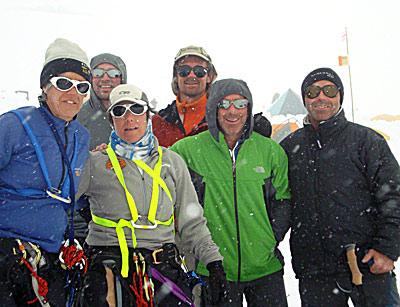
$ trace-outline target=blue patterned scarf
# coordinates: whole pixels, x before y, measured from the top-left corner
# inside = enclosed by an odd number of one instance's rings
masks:
[[[131,160],[135,160],[137,159],[142,160],[149,156],[151,152],[154,148],[154,135],[152,131],[152,122],[149,118],[145,133],[141,139],[134,143],[128,143],[123,140],[116,134],[115,130],[112,131],[110,138],[110,143],[112,148],[116,154],[120,156]]]

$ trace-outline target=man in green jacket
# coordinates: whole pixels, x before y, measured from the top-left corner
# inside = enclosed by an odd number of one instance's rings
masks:
[[[247,84],[243,81],[234,79],[217,80],[212,86],[206,108],[206,114],[209,130],[177,142],[172,148],[183,157],[189,167],[200,201],[204,208],[204,214],[214,242],[218,245],[224,258],[223,263],[229,283],[229,306],[242,306],[243,294],[249,306],[287,306],[287,302],[283,279],[283,264],[282,257],[277,248],[278,243],[282,240],[289,227],[290,211],[288,181],[287,173],[288,169],[287,157],[281,146],[253,131],[252,96]],[[199,274],[207,276],[208,272],[203,264],[199,263],[196,270]]]

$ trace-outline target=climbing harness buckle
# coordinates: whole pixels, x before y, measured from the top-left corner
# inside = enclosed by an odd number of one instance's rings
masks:
[[[71,198],[69,197],[65,198],[61,196],[61,191],[55,188],[50,187],[50,188],[47,189],[46,192],[51,198],[56,199],[62,202],[69,204],[71,203]]]
[[[161,249],[158,249],[156,250],[155,250],[152,252],[153,264],[162,264],[160,263],[162,262],[157,260],[157,255],[165,250]]]
[[[131,220],[130,222],[134,228],[143,229],[154,229],[158,227],[157,221],[153,221],[155,222],[153,223],[149,221],[151,223],[150,225],[146,224],[136,224],[135,221]],[[138,216],[138,220],[145,218],[148,220],[147,217],[146,217],[139,215]]]

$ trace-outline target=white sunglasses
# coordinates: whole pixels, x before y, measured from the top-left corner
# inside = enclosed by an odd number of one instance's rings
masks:
[[[86,95],[89,91],[91,87],[91,84],[87,81],[82,81],[72,80],[66,77],[52,77],[49,82],[59,90],[62,91],[69,91],[74,86],[78,93],[82,95]]]
[[[114,117],[119,118],[125,116],[125,115],[128,109],[133,115],[141,115],[145,113],[147,111],[148,107],[135,103],[134,104],[120,105],[113,106],[110,111],[110,114]]]

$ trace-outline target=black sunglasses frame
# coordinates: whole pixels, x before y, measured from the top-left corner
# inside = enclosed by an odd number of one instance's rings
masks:
[[[182,66],[177,66],[177,74],[181,77],[185,77],[189,76],[191,71],[193,71],[193,72],[197,78],[203,78],[207,75],[208,71],[208,69],[202,66],[198,65],[192,67],[188,65],[180,65]]]
[[[340,90],[336,85],[332,84],[329,84],[322,87],[315,85],[310,85],[306,90],[306,97],[310,99],[313,99],[318,97],[322,91],[326,97],[331,98],[332,98],[336,97]],[[314,90],[314,91],[311,90],[315,89]]]

